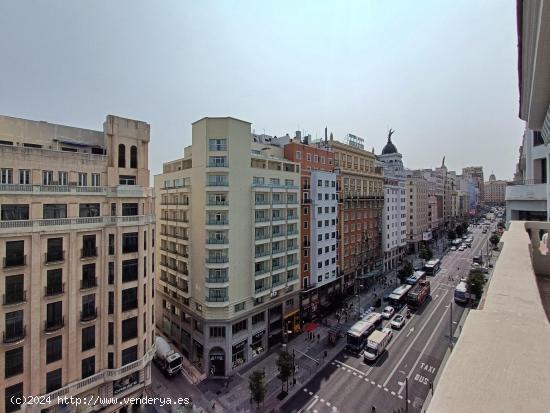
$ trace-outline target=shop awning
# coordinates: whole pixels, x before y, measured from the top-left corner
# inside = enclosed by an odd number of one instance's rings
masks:
[[[308,332],[308,333],[316,329],[319,325],[318,323],[306,323],[303,329],[304,332]]]

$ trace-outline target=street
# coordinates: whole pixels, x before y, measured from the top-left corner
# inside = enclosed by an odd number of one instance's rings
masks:
[[[469,271],[473,255],[479,254],[481,247],[485,251],[487,240],[491,234],[482,234],[481,229],[476,227],[473,232],[475,238],[472,247],[462,251],[450,251],[443,257],[440,271],[433,277],[428,277],[431,282],[431,296],[417,312],[413,314],[400,331],[394,330],[394,336],[385,353],[372,365],[365,364],[362,358],[342,351],[303,388],[281,408],[282,412],[332,412],[336,411],[349,412],[370,412],[375,410],[380,412],[409,411],[420,411],[450,343],[449,332],[451,328],[454,330],[464,311],[464,307],[455,304],[453,298],[455,286]],[[450,318],[450,309],[452,305],[452,325]]]

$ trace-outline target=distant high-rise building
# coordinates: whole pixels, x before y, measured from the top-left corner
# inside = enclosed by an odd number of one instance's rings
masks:
[[[484,202],[487,204],[505,204],[505,197],[507,182],[502,180],[496,180],[495,174],[491,174],[488,181],[484,183],[484,194],[485,198]]]
[[[464,167],[461,174],[469,176],[474,180],[477,191],[477,202],[482,203],[484,199],[484,184],[483,186],[484,181],[483,166],[473,166],[471,167]]]

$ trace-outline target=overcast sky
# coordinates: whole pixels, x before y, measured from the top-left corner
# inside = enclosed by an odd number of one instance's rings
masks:
[[[255,131],[279,136],[300,129],[321,138],[325,126],[339,139],[349,132],[365,138],[366,147],[380,153],[389,127],[396,129],[393,140],[409,168],[437,167],[445,154],[447,167],[458,170],[467,165],[483,165],[486,178],[492,171],[501,179],[512,178],[524,124],[518,119],[517,52],[515,2],[507,0],[323,1],[176,1],[99,1],[41,1],[3,0],[0,4],[0,114],[100,130],[106,113],[147,121],[151,124],[150,169],[158,174],[163,161],[175,159],[190,142],[191,122],[206,116],[231,116],[250,121]]]

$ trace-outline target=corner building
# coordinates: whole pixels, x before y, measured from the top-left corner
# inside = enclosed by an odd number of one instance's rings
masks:
[[[300,330],[299,315],[300,260],[299,195],[300,169],[298,164],[284,159],[282,146],[254,142],[249,122],[231,118],[207,118],[192,123],[192,145],[185,148],[183,158],[164,164],[163,173],[155,177],[156,208],[160,229],[160,241],[157,245],[157,262],[161,277],[157,287],[157,327],[176,344],[182,353],[204,376],[228,377],[270,348]]]
[[[0,410],[6,412],[22,411],[37,412],[76,411],[76,405],[57,405],[58,397],[139,397],[150,382],[150,363],[154,354],[153,291],[153,264],[154,226],[148,164],[149,124],[142,122],[108,115],[101,131],[0,116],[0,153],[2,178],[0,186],[0,253],[3,265],[0,269],[0,289],[3,299],[0,309],[0,328],[2,335],[0,346]],[[11,397],[44,395],[45,404],[20,406],[11,402]],[[117,410],[121,406],[102,406],[105,412]],[[78,412],[92,411],[92,406],[79,406]]]

